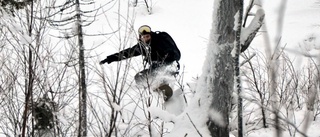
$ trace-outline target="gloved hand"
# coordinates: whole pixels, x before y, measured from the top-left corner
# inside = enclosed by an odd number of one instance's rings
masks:
[[[106,63],[106,59],[99,62],[100,66],[101,65],[105,63]]]
[[[100,65],[107,63],[109,64],[113,61],[108,60],[108,58],[105,59],[99,62]]]
[[[108,56],[107,58],[99,62],[100,66],[101,65],[105,63],[108,63],[109,64],[117,59],[117,57],[113,56]]]

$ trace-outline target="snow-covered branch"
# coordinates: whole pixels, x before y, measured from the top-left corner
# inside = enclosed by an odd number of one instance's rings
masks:
[[[241,52],[245,51],[247,49],[254,38],[258,31],[261,27],[263,25],[263,21],[265,16],[264,10],[262,9],[258,9],[255,16],[251,22],[248,27],[243,28],[241,32],[241,40],[240,38],[241,46]]]

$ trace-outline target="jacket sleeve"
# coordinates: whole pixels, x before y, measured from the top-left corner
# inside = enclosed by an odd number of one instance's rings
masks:
[[[117,53],[115,53],[111,55],[110,55],[106,57],[108,58],[104,59],[108,61],[108,64],[110,61],[110,63],[115,61],[119,61],[129,58],[141,55],[143,51],[144,50],[141,50],[139,43],[130,48],[125,49]]]

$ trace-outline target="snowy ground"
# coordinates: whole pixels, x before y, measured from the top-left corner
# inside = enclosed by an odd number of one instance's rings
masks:
[[[127,6],[124,0],[121,6],[124,7],[119,11],[125,15],[128,14],[129,18],[135,20],[133,26],[136,31],[139,26],[146,24],[152,27],[153,31],[167,31],[174,39],[181,51],[182,55],[180,62],[181,66],[185,67],[185,82],[191,82],[194,77],[200,76],[205,57],[209,34],[211,28],[213,5],[213,1],[209,0],[152,0],[152,13],[149,15],[145,6],[140,2],[137,7]],[[269,1],[265,0],[262,2],[266,17],[267,30],[263,30],[269,32],[272,47],[278,43],[274,39],[281,29],[281,45],[286,45],[286,48],[293,49],[298,49],[312,51],[319,48],[320,41],[319,38],[320,34],[319,30],[320,24],[320,4],[315,0],[288,0],[287,2],[285,14],[283,17],[279,17],[278,11],[283,8],[279,6],[281,1]],[[320,117],[316,121],[312,122],[307,134],[311,137],[320,137]],[[269,128],[265,129],[256,130],[250,133],[248,137],[254,137],[258,136],[265,137],[269,137],[273,135],[273,130]],[[263,38],[258,34],[257,38],[252,43],[250,47],[264,52],[265,46]],[[111,48],[104,46],[103,49],[99,49],[98,53],[101,59],[108,55],[117,51],[117,47]],[[305,47],[304,40],[309,38],[310,36],[314,36],[318,39],[313,40],[314,46]],[[296,112],[297,121],[301,121],[304,116],[304,112]],[[166,114],[163,119],[173,120],[172,115]],[[279,28],[279,18],[283,19],[283,26]],[[292,54],[292,57],[297,58],[304,58],[300,55]],[[179,110],[181,106],[176,105],[177,109],[171,106],[171,110]],[[158,110],[151,108],[151,112],[158,112]],[[285,132],[283,136],[289,137],[289,134]],[[102,31],[111,31],[109,30],[105,30],[102,26]],[[179,130],[190,130],[188,129],[176,129]],[[113,22],[111,18],[109,22]],[[134,38],[132,41],[134,45]],[[98,42],[99,40],[94,41]]]

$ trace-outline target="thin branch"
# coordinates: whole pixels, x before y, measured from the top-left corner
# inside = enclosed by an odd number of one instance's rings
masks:
[[[255,55],[256,57],[256,53],[253,54],[249,57],[244,57],[247,59],[241,63],[240,66],[242,66],[246,63],[250,61]],[[242,57],[244,56],[242,55],[241,55]]]
[[[193,122],[190,117],[188,113],[185,114],[188,116],[188,117],[191,123],[196,130],[198,134],[202,137],[202,135]]]

